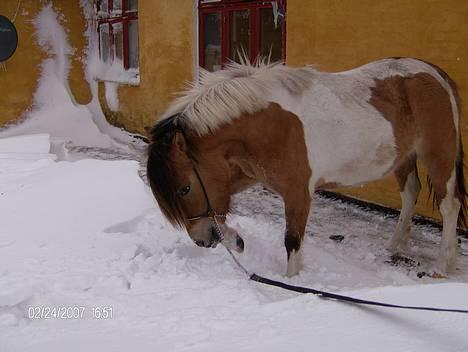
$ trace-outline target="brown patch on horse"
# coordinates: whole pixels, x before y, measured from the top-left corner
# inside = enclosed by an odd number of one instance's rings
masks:
[[[301,193],[308,193],[308,183],[312,173],[308,162],[307,151],[302,123],[296,115],[288,111],[282,109],[280,105],[271,102],[267,108],[253,114],[244,114],[213,134],[199,137],[194,142],[202,155],[204,150],[209,151],[219,145],[220,141],[242,141],[242,148],[231,142],[225,150],[231,160],[238,165],[242,172],[251,178],[255,178],[266,186],[283,196],[290,191],[292,180],[298,188],[302,187]],[[272,139],[276,143],[271,143]]]
[[[199,137],[194,141],[201,155],[207,153],[219,153],[219,147],[220,141],[230,141],[223,152],[231,165],[231,194],[236,192],[245,185],[250,185],[254,180],[263,184],[268,188],[281,195],[284,199],[287,218],[292,219],[287,224],[286,244],[300,243],[304,232],[310,206],[311,198],[308,185],[312,174],[308,160],[303,125],[299,118],[294,114],[283,109],[279,104],[271,103],[267,108],[253,114],[244,114],[213,134]],[[297,246],[287,246],[288,253]],[[207,186],[209,194],[211,188],[209,180]],[[238,145],[233,141],[242,141],[242,145]],[[209,174],[210,170],[205,170],[205,174]]]
[[[416,173],[416,177],[419,179],[417,174],[416,155],[412,155],[400,163],[395,169],[394,173],[398,183],[400,192],[404,192],[405,191],[405,187],[408,176],[414,171]]]
[[[415,153],[421,159],[428,169],[429,175],[433,185],[437,199],[442,200],[446,194],[446,185],[456,160],[456,133],[449,94],[434,76],[426,73],[420,73],[409,76],[394,76],[380,80],[376,80],[369,103],[382,113],[383,117],[391,123],[398,151],[397,160],[395,164],[396,169]]]
[[[267,108],[253,114],[244,114],[225,125],[214,133],[200,136],[185,125],[183,116],[176,116],[162,121],[151,130],[152,143],[149,147],[148,176],[152,190],[164,214],[173,225],[185,226],[189,230],[193,223],[187,223],[186,218],[206,211],[206,202],[201,188],[192,168],[196,166],[203,179],[207,193],[214,210],[221,214],[229,211],[230,195],[236,193],[257,182],[261,183],[283,196],[288,211],[303,212],[297,216],[294,224],[288,223],[293,232],[303,233],[307,219],[311,197],[308,187],[311,174],[307,156],[307,151],[302,123],[296,115],[282,109],[279,104],[271,103]],[[182,198],[178,195],[179,189],[188,184],[192,185],[191,196]],[[181,149],[178,142],[183,141],[185,146]]]

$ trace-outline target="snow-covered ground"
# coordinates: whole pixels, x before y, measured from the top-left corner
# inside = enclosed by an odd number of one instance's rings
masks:
[[[396,310],[356,306],[288,292],[247,281],[221,246],[214,250],[196,247],[186,235],[171,228],[163,218],[142,178],[141,166],[137,160],[101,160],[107,156],[104,150],[75,149],[70,161],[57,161],[50,151],[48,134],[0,139],[0,351],[286,351],[466,351],[468,344],[468,315]],[[350,205],[316,196],[305,243],[306,266],[299,276],[289,279],[285,278],[285,251],[283,245],[283,210],[280,200],[260,188],[255,188],[234,198],[235,208],[228,222],[244,236],[247,250],[237,258],[252,271],[287,282],[393,303],[468,308],[468,257],[461,256],[459,272],[443,280],[416,277],[417,272],[429,269],[437,250],[438,231],[430,227],[416,226],[411,256],[420,266],[392,265],[383,246],[395,227],[395,219],[363,211]],[[35,307],[77,307],[79,318],[28,318],[31,312],[41,315]],[[98,319],[92,315],[102,313],[104,308],[112,308],[112,317]],[[336,242],[328,238],[332,235],[344,235],[343,241]]]

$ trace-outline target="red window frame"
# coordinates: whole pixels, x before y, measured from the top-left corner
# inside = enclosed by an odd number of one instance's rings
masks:
[[[231,50],[231,44],[229,39],[230,35],[230,12],[237,10],[250,10],[250,25],[249,48],[249,58],[252,63],[259,57],[260,49],[260,9],[272,8],[272,1],[244,0],[212,0],[214,1],[198,0],[199,27],[199,34],[198,39],[199,43],[199,65],[204,68],[205,66],[205,56],[203,51],[205,47],[205,26],[204,15],[208,13],[221,13],[221,66],[224,67],[229,61],[229,55]],[[286,15],[282,20],[282,45],[281,60],[286,61]],[[282,9],[283,13],[286,14],[286,0],[276,0],[278,7]]]
[[[111,63],[115,58],[115,42],[112,24],[122,23],[123,47],[123,65],[125,70],[129,70],[129,59],[128,26],[130,21],[138,20],[138,7],[136,10],[128,9],[128,0],[121,0],[121,13],[113,13],[114,9],[114,0],[95,0],[95,7],[97,15],[97,29],[99,40],[99,54],[101,58],[101,33],[100,29],[101,25],[108,24],[109,26],[109,51]],[[108,6],[107,11],[101,12],[100,6],[103,2],[107,2]]]

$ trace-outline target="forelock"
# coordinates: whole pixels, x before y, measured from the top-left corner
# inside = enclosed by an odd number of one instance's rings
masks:
[[[152,128],[150,133],[152,142],[148,147],[147,176],[151,189],[163,214],[174,227],[185,227],[185,215],[178,196],[178,192],[176,180],[176,171],[174,162],[171,151],[175,134],[180,131],[184,136],[188,147],[187,156],[196,163],[196,151],[186,133],[183,122],[183,116],[175,115],[171,117],[163,120]]]

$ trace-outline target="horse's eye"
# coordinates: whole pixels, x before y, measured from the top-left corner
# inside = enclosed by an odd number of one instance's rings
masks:
[[[179,190],[179,195],[183,197],[184,196],[185,196],[190,192],[191,188],[189,185],[187,185],[185,186]]]

